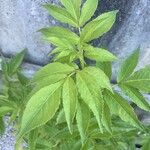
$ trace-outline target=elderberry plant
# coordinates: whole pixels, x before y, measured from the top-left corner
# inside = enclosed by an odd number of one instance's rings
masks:
[[[146,93],[150,93],[150,66],[148,65],[141,69],[136,71],[134,71],[139,59],[139,49],[135,50],[123,63],[120,67],[117,77],[117,84],[114,85],[110,83],[112,71],[111,66],[112,68],[111,62],[117,59],[112,53],[105,49],[92,46],[91,41],[100,37],[111,29],[116,19],[117,11],[106,12],[91,21],[90,21],[98,5],[98,0],[86,0],[84,3],[80,0],[60,0],[61,6],[46,4],[44,6],[48,11],[50,15],[56,19],[73,27],[73,30],[58,26],[49,27],[39,30],[43,35],[44,40],[54,45],[55,49],[49,54],[53,56],[53,62],[48,64],[35,73],[34,77],[30,80],[30,93],[27,94],[24,105],[18,106],[22,113],[16,113],[22,121],[18,123],[18,128],[19,132],[17,138],[16,149],[21,149],[21,143],[26,142],[28,150],[80,150],[78,149],[86,150],[90,149],[97,150],[101,149],[106,150],[114,149],[119,150],[135,150],[135,144],[139,144],[143,145],[143,150],[149,149],[150,131],[149,125],[144,124],[139,121],[132,107],[125,97],[114,90],[114,86],[118,86],[129,100],[145,111],[150,112],[150,105],[141,92]],[[88,59],[94,61],[95,63],[91,65],[88,64]]]

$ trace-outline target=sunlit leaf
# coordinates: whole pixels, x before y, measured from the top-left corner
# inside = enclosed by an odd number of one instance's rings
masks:
[[[125,94],[130,97],[131,101],[132,101],[138,106],[143,109],[147,111],[150,111],[150,104],[148,103],[148,99],[146,102],[146,99],[144,97],[137,89],[130,86],[121,84],[122,85],[119,85]]]
[[[76,117],[78,129],[79,130],[82,141],[83,144],[86,139],[86,131],[87,131],[90,119],[90,111],[88,107],[83,101],[79,101],[77,107],[77,112]]]
[[[73,121],[73,119],[75,115],[77,104],[77,91],[76,86],[74,80],[70,77],[68,77],[64,83],[63,85],[62,96],[63,102],[63,106],[66,118],[66,119],[68,126],[69,129],[72,134],[72,132],[71,125]]]
[[[126,84],[136,88],[144,92],[149,93],[150,91],[150,65],[147,66],[137,71],[129,77],[124,81],[123,80],[123,84]]]
[[[59,107],[60,103],[61,89],[62,82],[58,82],[58,83],[47,86],[43,88],[33,95],[31,98],[28,102],[25,109],[22,119],[21,127],[18,138],[20,138],[30,131],[36,128],[37,127],[44,125],[47,122],[53,117]]]
[[[118,11],[114,11],[106,13],[105,13],[101,15],[92,21],[87,24],[83,29],[81,33],[81,41],[84,42],[88,42],[101,36],[105,33],[108,32],[113,25],[115,21],[116,17],[116,15]]]
[[[74,17],[72,17],[70,13],[65,9],[61,7],[59,7],[55,5],[49,4],[45,4],[44,6],[48,11],[50,15],[51,15],[56,19],[64,23],[67,23],[75,27],[78,27],[77,23]]]
[[[104,62],[117,60],[116,59],[116,58],[113,54],[106,50],[105,49],[97,48],[91,46],[87,46],[86,48],[85,46],[85,57],[86,57],[92,60]]]
[[[139,56],[139,49],[135,50],[137,51],[133,51],[135,52],[127,58],[122,64],[119,71],[117,78],[117,82],[120,82],[131,75],[133,72],[138,62]]]
[[[44,28],[43,28],[38,31],[41,32],[44,36],[46,39],[47,40],[52,41],[53,44],[55,42],[56,44],[57,40],[56,42],[57,38],[61,39],[59,38],[65,39],[71,42],[72,43],[77,44],[79,40],[79,39],[78,35],[65,28],[57,26],[52,27]]]
[[[117,93],[113,94],[107,91],[108,92],[103,93],[105,94],[104,96],[105,100],[110,108],[112,114],[113,113],[117,115],[123,120],[129,123],[134,126],[138,127],[138,128],[143,130],[143,127],[139,121],[135,113],[134,112],[133,108],[131,107],[125,99],[118,94]]]
[[[96,10],[98,4],[98,0],[86,0],[86,1],[83,5],[81,12],[81,17],[80,18],[79,25],[82,26],[94,15],[94,13]]]

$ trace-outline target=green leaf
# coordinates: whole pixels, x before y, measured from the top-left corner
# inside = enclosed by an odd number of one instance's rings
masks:
[[[8,77],[8,70],[9,72],[8,68],[9,70],[8,63],[6,60],[7,59],[2,57],[1,68],[2,68],[2,72],[4,75],[5,79],[9,78]]]
[[[45,78],[50,78],[51,81],[51,75],[56,76],[54,75],[63,74],[67,74],[71,73],[75,70],[74,67],[72,67],[66,64],[58,63],[60,62],[54,62],[56,63],[51,63],[45,66],[41,69],[38,71],[37,72],[34,77],[33,80],[35,82],[41,81],[45,79],[46,81],[47,79]]]
[[[57,54],[67,49],[65,47],[65,49],[58,47],[57,47],[51,51],[48,55],[49,56],[54,55],[52,54]]]
[[[46,34],[46,30],[45,33],[42,31],[43,32],[45,36],[45,37],[42,38],[49,43],[54,44],[52,45],[59,46],[56,48],[62,50],[69,49],[73,49],[73,46],[75,42],[72,40],[64,38],[49,36],[45,35]],[[53,49],[52,53],[54,51]],[[57,36],[56,34],[55,36]]]
[[[143,109],[147,111],[150,111],[150,103],[149,105],[148,101],[146,101],[142,94],[135,88],[132,87],[127,85],[120,84],[119,86],[120,86],[122,90],[126,95],[130,97],[131,101],[132,101],[138,106]]]
[[[77,20],[75,21],[78,21],[80,14],[80,12],[81,0],[61,0],[61,2],[67,10],[72,16],[73,17]]]
[[[111,127],[111,115],[109,107],[108,107],[106,102],[104,101],[103,107],[102,110],[102,122],[104,127],[110,132],[112,132]]]
[[[38,130],[34,129],[36,130],[31,131],[29,134],[28,140],[28,144],[29,150],[36,150],[36,145],[38,134]]]
[[[78,72],[77,73],[76,78],[77,82],[78,92],[80,93],[81,97],[83,100],[88,106],[92,111],[96,118],[99,126],[100,130],[103,131],[102,128],[101,118],[102,108],[102,100],[100,88],[97,84],[93,78],[93,77],[88,74],[83,70]]]
[[[73,26],[74,27],[78,27],[77,23],[74,17],[72,17],[70,13],[65,9],[61,7],[56,6],[51,4],[45,4],[44,6],[48,11],[50,15],[51,15],[56,19],[64,23],[67,23]]]
[[[36,150],[50,150],[53,146],[54,145],[45,138],[38,138],[36,144]]]
[[[22,51],[16,55],[10,60],[8,64],[9,70],[8,74],[10,75],[14,75],[12,74],[16,73],[17,70],[20,66],[24,58],[25,54],[25,51],[27,50],[24,50]]]
[[[55,55],[54,61],[59,61],[59,59],[61,59],[67,56],[69,56],[73,53],[77,53],[75,51],[71,50],[67,50],[60,52],[56,57]]]
[[[133,72],[138,62],[139,56],[139,49],[135,50],[137,51],[133,51],[135,52],[127,58],[122,64],[118,73],[117,80],[118,83],[130,76]]]
[[[147,136],[147,138],[146,136],[142,142],[142,146],[143,144],[142,149],[143,150],[149,150],[150,148],[150,136]]]
[[[96,67],[86,67],[84,70],[85,73],[90,75],[93,79],[96,84],[97,82],[97,85],[101,88],[105,88],[111,91],[112,93],[112,89],[109,79],[102,70]]]
[[[0,117],[0,135],[4,133],[5,127],[5,125],[2,117]]]
[[[72,134],[72,129],[71,125],[73,121],[75,115],[77,104],[77,91],[76,86],[73,79],[70,77],[68,77],[64,83],[62,92],[63,106],[65,114],[66,119],[68,126],[69,129]]]
[[[105,13],[101,15],[92,21],[87,24],[83,29],[81,33],[81,42],[88,42],[101,36],[105,33],[108,32],[113,25],[115,21],[116,17],[116,15],[118,11],[110,11],[112,12]]]
[[[106,50],[105,49],[97,48],[90,46],[88,46],[84,48],[85,52],[84,54],[85,56],[86,57],[92,60],[100,61],[104,62],[117,60],[116,59],[116,58],[113,54]]]
[[[77,44],[79,42],[79,38],[78,35],[77,35],[69,30],[65,28],[57,26],[52,27],[44,28],[43,28],[38,31],[40,32],[45,36],[47,40],[49,39],[50,41],[57,42],[55,41],[62,38],[63,39],[65,39],[75,44]],[[59,42],[58,40],[57,44]]]
[[[124,81],[121,83],[128,85],[129,85],[138,89],[144,92],[149,93],[150,91],[150,65],[147,65],[147,66],[137,71],[129,77]]]
[[[18,138],[19,139],[27,133],[35,128],[43,125],[51,119],[55,114],[58,108],[59,108],[61,95],[61,88],[62,82],[58,82],[49,86],[47,86],[43,88],[33,95],[27,104],[22,118],[21,128],[19,133]]]
[[[60,110],[56,120],[56,124],[60,124],[66,122],[65,113],[63,108],[62,110]]]
[[[88,107],[83,101],[83,100],[79,101],[78,102],[77,107],[77,111],[76,118],[78,129],[79,130],[82,142],[83,144],[86,139],[86,132],[88,128],[90,120],[90,111]]]
[[[98,4],[98,0],[86,0],[86,1],[83,6],[82,9],[80,18],[79,25],[82,26],[94,15],[94,13],[96,10]]]
[[[107,91],[107,93],[105,90],[104,96],[105,100],[110,108],[111,112],[117,115],[124,121],[129,123],[134,126],[138,127],[138,128],[143,130],[143,127],[139,121],[135,113],[134,112],[133,108],[129,105],[127,101],[117,93],[113,94],[111,92]]]
[[[96,66],[102,70],[109,78],[110,79],[111,79],[112,73],[112,64],[109,62],[96,62]]]
[[[29,84],[29,80],[30,81],[24,74],[19,71],[18,70],[17,75],[19,80],[22,85],[26,85]]]
[[[8,113],[13,111],[13,108],[11,107],[5,106],[1,106],[0,109],[0,117],[2,117]]]

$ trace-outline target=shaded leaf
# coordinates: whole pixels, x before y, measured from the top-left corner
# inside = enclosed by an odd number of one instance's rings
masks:
[[[102,110],[103,108],[102,113],[102,120],[103,126],[108,130],[106,131],[112,132],[111,127],[111,115],[109,107],[108,107],[106,102],[104,101],[103,107]]]
[[[18,71],[17,74],[19,80],[22,85],[26,85],[30,83],[29,82],[30,80],[22,73]]]
[[[24,58],[25,54],[25,51],[27,50],[24,50],[22,51],[16,55],[10,60],[8,64],[9,70],[9,75],[14,75],[12,74],[16,73],[17,70],[20,66]]]
[[[0,135],[2,135],[3,134],[5,129],[5,125],[2,117],[0,117]]]
[[[60,124],[66,122],[65,113],[63,109],[61,111],[60,109],[58,116],[57,117],[56,124]]]
[[[146,136],[142,142],[143,146],[142,145],[142,150],[149,150],[150,148],[150,137],[148,135],[147,138]]]
[[[13,108],[11,107],[5,106],[1,106],[0,109],[0,117],[2,117],[8,113],[13,111]]]
[[[32,131],[29,133],[28,142],[28,144],[29,150],[36,150],[36,145],[38,133],[38,131],[36,129]]]

